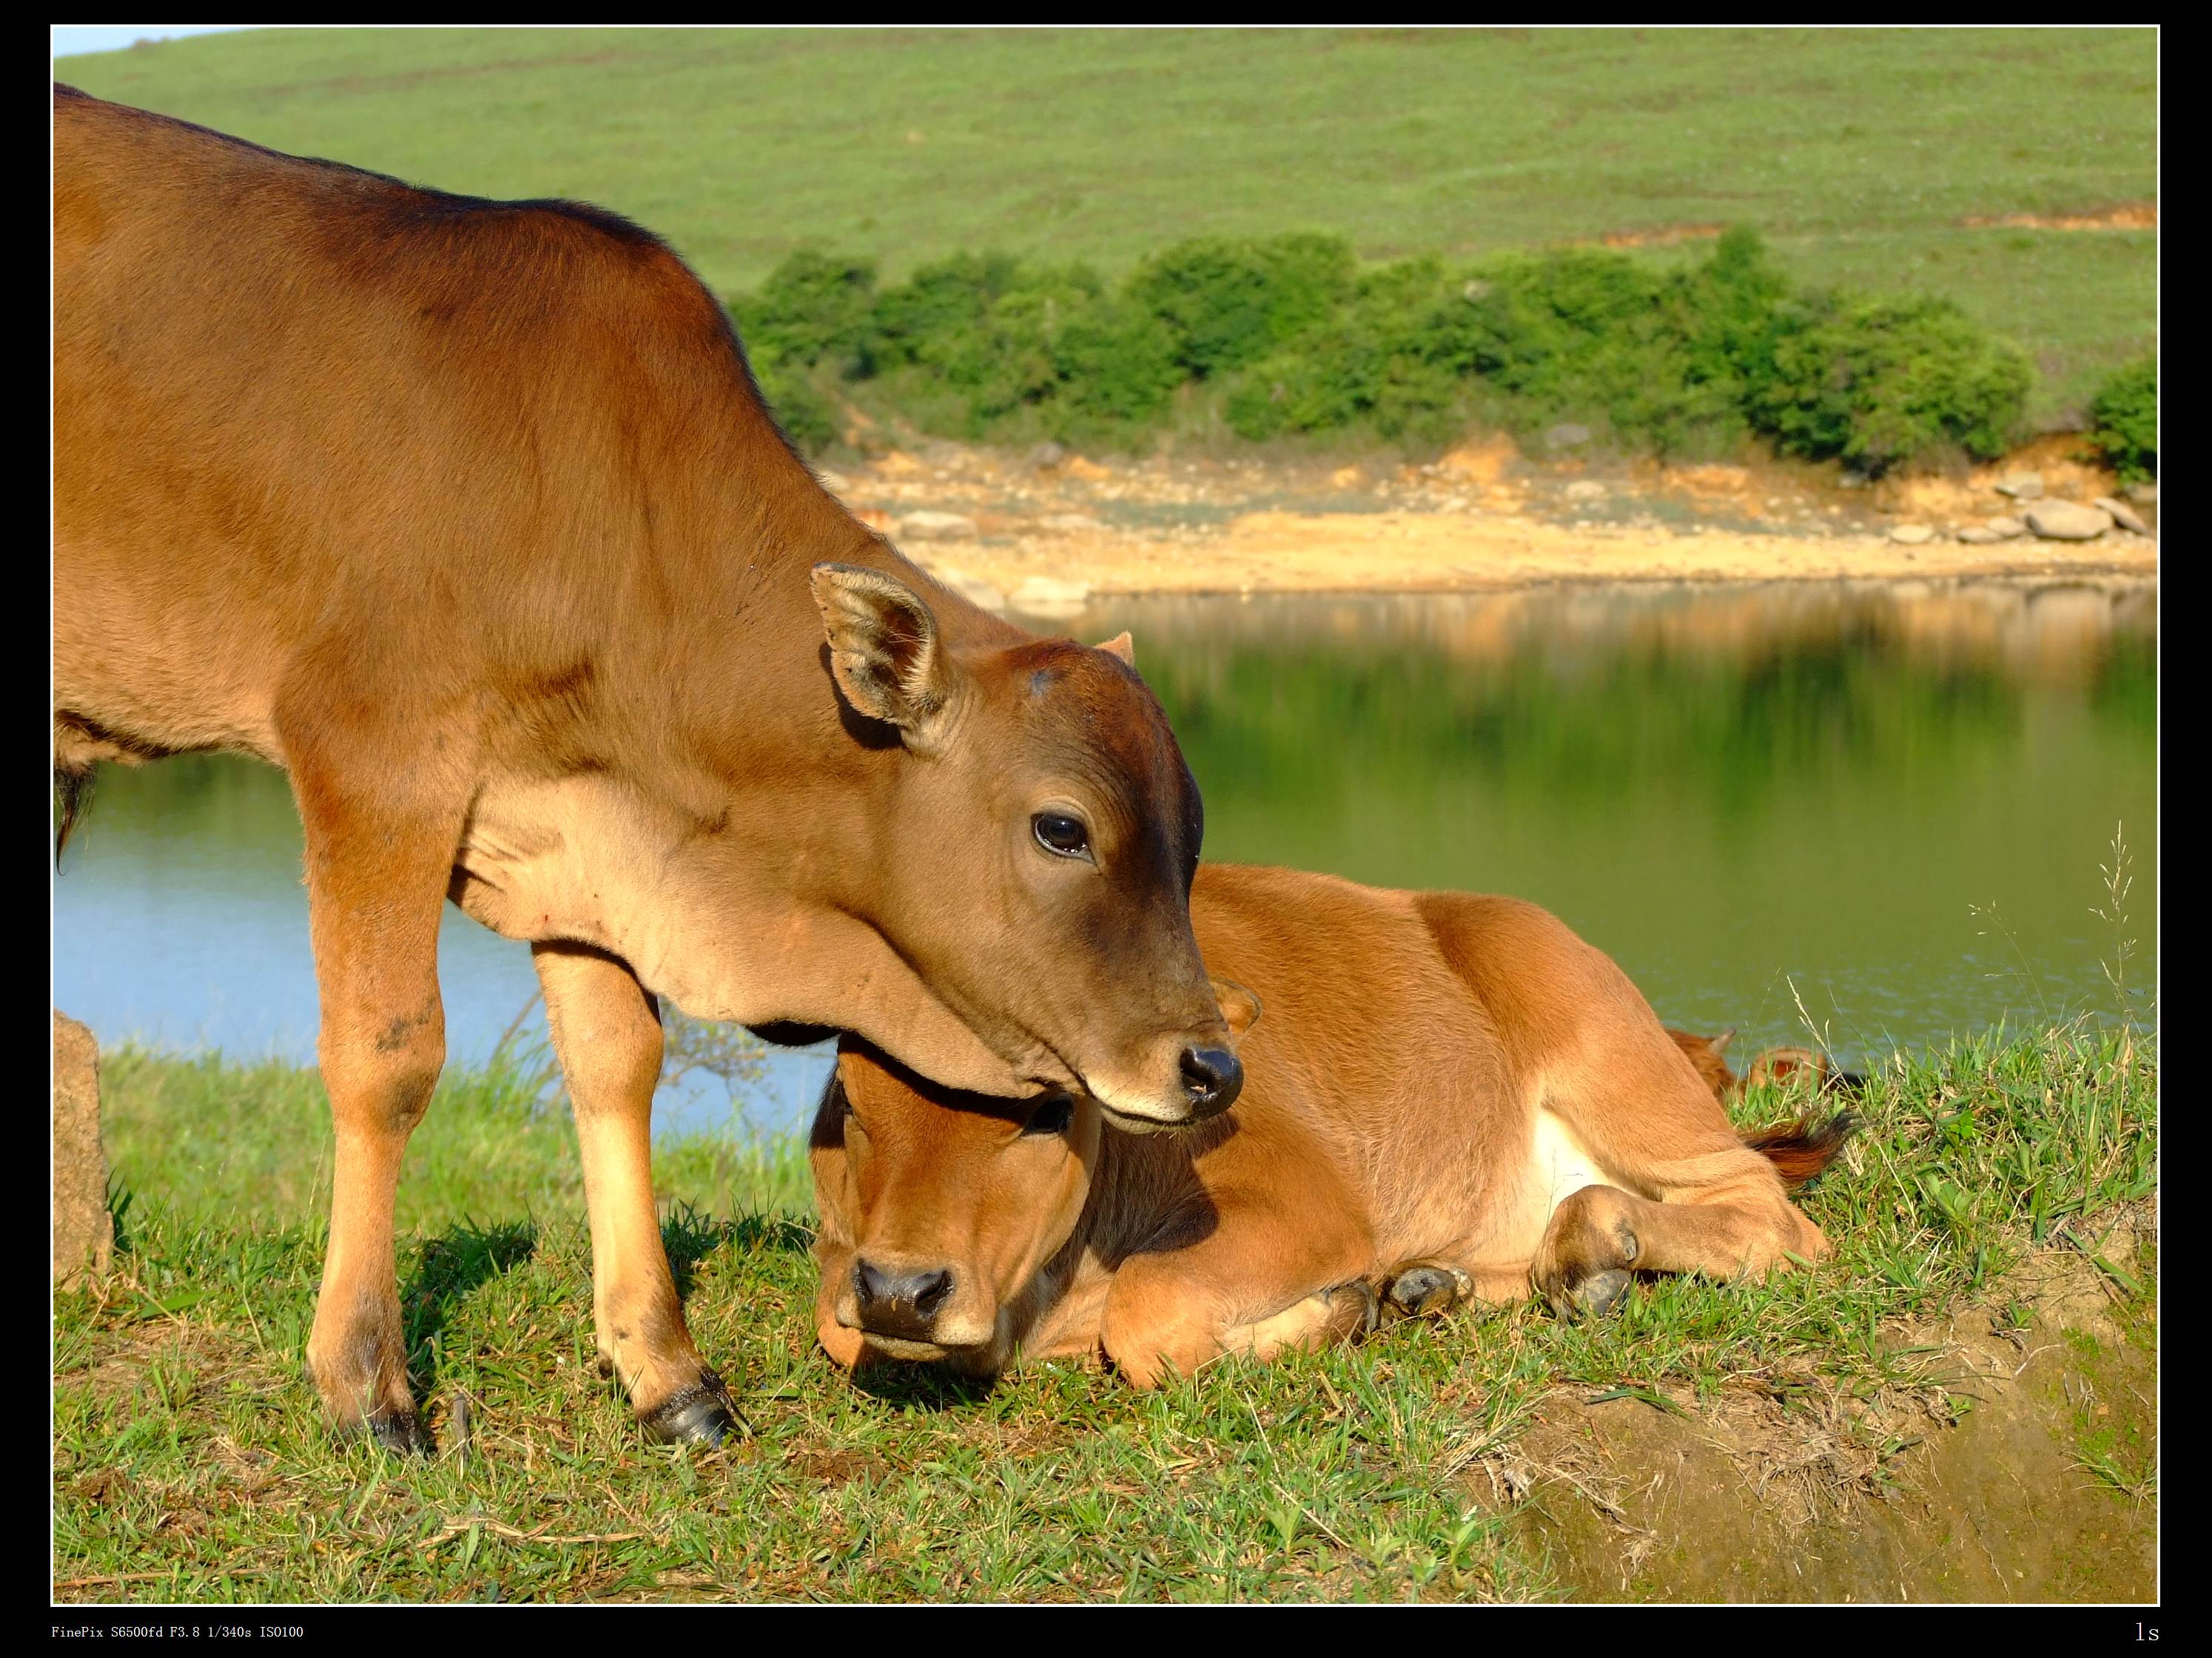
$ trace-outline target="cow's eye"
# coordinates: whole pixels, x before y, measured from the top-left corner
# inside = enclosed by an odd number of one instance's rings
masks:
[[[1062,1095],[1048,1099],[1040,1104],[1024,1128],[1024,1135],[1052,1135],[1065,1132],[1072,1121],[1073,1102],[1069,1096]]]
[[[1037,814],[1033,819],[1033,832],[1040,844],[1055,855],[1068,857],[1085,857],[1090,850],[1086,830],[1079,820],[1065,814],[1045,812]]]

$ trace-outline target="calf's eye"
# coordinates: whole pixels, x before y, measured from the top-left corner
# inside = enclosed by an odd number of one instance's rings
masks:
[[[1060,1096],[1046,1100],[1038,1106],[1022,1132],[1026,1135],[1048,1135],[1063,1133],[1072,1121],[1073,1102],[1069,1096]]]
[[[1079,857],[1088,854],[1089,844],[1085,829],[1078,819],[1063,814],[1048,812],[1037,814],[1033,819],[1033,832],[1040,844],[1056,856]]]

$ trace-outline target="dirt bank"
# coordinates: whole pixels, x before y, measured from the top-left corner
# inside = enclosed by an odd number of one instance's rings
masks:
[[[1050,452],[1021,457],[939,445],[885,452],[827,479],[862,516],[894,535],[906,552],[985,602],[1048,614],[1091,595],[1173,592],[1414,592],[1498,589],[1559,581],[1867,580],[2035,574],[2155,574],[2156,539],[2118,530],[2080,544],[2022,538],[1979,546],[1949,539],[1950,532],[2006,508],[1993,483],[2007,469],[2036,467],[2053,497],[2087,501],[2113,489],[2113,480],[2078,459],[2079,440],[2048,439],[2002,466],[1948,477],[1844,488],[1832,470],[1784,465],[1672,466],[1568,456],[1535,462],[1502,438],[1468,445],[1431,464],[1330,465],[1277,459],[1170,458],[1136,461]],[[1911,546],[1889,538],[1905,522],[1929,525],[1936,538]]]
[[[2150,1601],[2157,1599],[2155,1307],[2117,1296],[2080,1252],[2044,1256],[2007,1284],[2010,1299],[1900,1341],[1919,1367],[1915,1384],[1869,1399],[1812,1373],[1735,1381],[1718,1400],[1559,1395],[1486,1473],[1502,1497],[1521,1499],[1517,1521],[1573,1599],[1681,1601]],[[2108,1238],[2094,1252],[2129,1259],[2131,1250]]]

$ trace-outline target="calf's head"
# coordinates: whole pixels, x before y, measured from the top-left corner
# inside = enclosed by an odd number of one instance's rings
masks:
[[[1098,648],[1001,634],[969,646],[950,642],[924,598],[890,575],[858,567],[821,565],[812,574],[831,671],[860,741],[902,749],[868,864],[874,888],[868,920],[946,1007],[1023,1077],[1082,1091],[1116,1121],[1133,1128],[1182,1126],[1227,1108],[1243,1077],[1192,935],[1188,902],[1203,835],[1200,798],[1160,708],[1130,664],[1127,635]]]
[[[896,1358],[944,1362],[975,1375],[991,1375],[1002,1365],[1043,1272],[1081,1224],[1112,1129],[1095,1100],[1063,1090],[1019,1102],[941,1089],[857,1041],[846,1039],[812,1129],[811,1153],[819,1213],[817,1332],[826,1351],[849,1366],[866,1350]],[[1257,999],[1237,987],[1221,986],[1220,999],[1237,1036],[1258,1014]]]

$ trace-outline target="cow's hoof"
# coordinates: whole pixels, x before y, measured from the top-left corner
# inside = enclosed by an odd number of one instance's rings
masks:
[[[1391,1278],[1385,1292],[1385,1306],[1391,1315],[1400,1319],[1432,1317],[1446,1312],[1466,1295],[1468,1282],[1464,1276],[1449,1268],[1436,1264],[1420,1264],[1400,1272]]]
[[[719,1385],[710,1382],[684,1388],[640,1419],[650,1436],[661,1442],[690,1444],[707,1448],[719,1448],[742,1436],[744,1425]]]
[[[434,1451],[434,1443],[414,1411],[383,1411],[370,1414],[365,1424],[368,1436],[386,1454],[403,1457],[428,1457]]]
[[[1633,1280],[1632,1272],[1619,1268],[1609,1268],[1591,1274],[1570,1289],[1567,1297],[1574,1310],[1588,1316],[1603,1317],[1616,1310]]]

